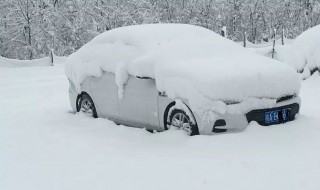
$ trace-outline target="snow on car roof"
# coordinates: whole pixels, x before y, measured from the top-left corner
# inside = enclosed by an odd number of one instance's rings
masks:
[[[156,86],[159,91],[164,91],[172,98],[186,98],[190,104],[201,106],[206,102],[218,100],[231,101],[242,101],[249,98],[276,98],[287,95],[298,94],[300,87],[300,80],[294,70],[285,64],[262,56],[253,54],[232,41],[225,38],[207,29],[197,26],[182,24],[148,24],[123,27],[108,31],[98,36],[69,57],[66,63],[66,73],[68,77],[75,85],[79,91],[82,82],[89,76],[99,77],[104,71],[115,73],[120,96],[123,90],[123,86],[128,79],[128,75],[150,77],[156,79]]]

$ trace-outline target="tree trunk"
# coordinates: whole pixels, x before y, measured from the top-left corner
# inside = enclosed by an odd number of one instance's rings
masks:
[[[278,30],[274,29],[274,36],[273,45],[272,54],[272,58],[274,58],[275,51],[276,37],[276,31]]]

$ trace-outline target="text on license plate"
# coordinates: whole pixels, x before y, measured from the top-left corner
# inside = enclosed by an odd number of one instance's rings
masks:
[[[265,123],[268,124],[283,122],[287,121],[289,118],[289,109],[285,108],[286,109],[281,109],[268,112],[265,112]]]

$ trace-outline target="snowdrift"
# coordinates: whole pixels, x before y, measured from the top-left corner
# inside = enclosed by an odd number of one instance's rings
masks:
[[[253,98],[267,98],[272,99],[299,93],[300,81],[295,71],[284,63],[260,56],[247,50],[236,43],[221,36],[209,30],[196,26],[180,24],[152,24],[125,27],[112,30],[98,36],[75,53],[68,57],[66,64],[66,73],[68,77],[75,85],[78,91],[85,78],[89,76],[99,77],[104,72],[110,72],[115,73],[120,94],[129,75],[155,78],[157,88],[160,92],[164,91],[172,98],[187,98],[190,103],[199,107],[206,105],[213,101],[220,100],[224,102],[238,102]]]
[[[303,74],[303,77],[306,78],[308,77],[314,72],[320,68],[320,25],[318,25],[304,32],[296,38],[290,49],[290,56],[287,56],[286,62],[298,71]]]
[[[30,60],[24,60],[10,59],[3,57],[0,56],[0,67],[24,67],[43,66],[48,66],[52,65],[50,57],[46,57],[38,59]],[[66,61],[66,57],[64,57],[54,56],[54,64],[58,64],[63,63]]]
[[[284,62],[287,60],[288,56],[290,56],[290,51],[291,45],[277,45],[275,46],[274,59]],[[272,52],[273,46],[265,46],[267,47],[261,46],[262,47],[257,46],[252,48],[247,48],[247,49],[252,51],[253,52],[266,57],[272,58]]]
[[[266,42],[262,41],[261,43],[257,44],[251,43],[251,42],[247,40],[246,43],[246,48],[265,48],[269,47],[269,48],[271,47],[272,49],[273,43],[273,39],[269,39],[271,40],[268,42]],[[294,41],[294,39],[292,39],[284,38],[284,45],[291,45]],[[278,45],[279,46],[283,46],[282,43],[281,37],[280,39],[277,39],[275,43],[277,48]],[[239,45],[243,46],[243,40],[242,42],[238,42]]]

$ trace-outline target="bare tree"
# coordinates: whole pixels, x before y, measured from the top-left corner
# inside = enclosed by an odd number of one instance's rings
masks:
[[[307,29],[320,23],[320,0],[211,0],[94,0],[0,0],[0,55],[12,58],[31,59],[49,55],[52,48],[57,55],[68,55],[77,50],[99,33],[123,26],[150,23],[184,23],[202,26],[219,33],[224,25],[228,30],[228,38],[237,41],[242,41],[244,37],[243,33],[246,32],[248,41],[258,43],[263,40],[269,40],[274,28],[281,30],[285,28],[287,32],[286,37],[293,38]]]

